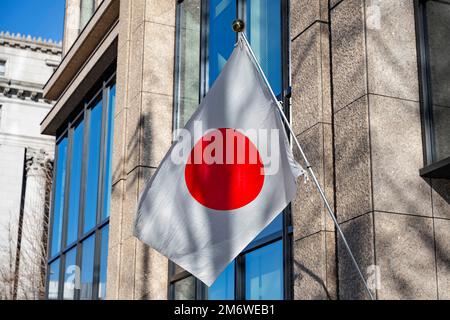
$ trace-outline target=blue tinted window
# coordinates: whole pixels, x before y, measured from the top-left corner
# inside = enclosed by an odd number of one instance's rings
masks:
[[[57,146],[57,159],[56,170],[55,189],[53,216],[52,238],[51,245],[51,256],[53,256],[59,251],[61,247],[62,227],[62,222],[64,207],[65,183],[66,172],[67,158],[67,139],[68,138],[64,137]]]
[[[209,61],[209,84],[212,85],[222,69],[233,50],[236,42],[236,34],[232,29],[232,23],[236,18],[236,0],[210,0],[209,34],[208,53]]]
[[[75,294],[75,290],[79,284],[79,269],[76,264],[76,247],[68,252],[65,256],[65,265],[64,284],[63,297],[65,300],[69,300],[73,299]]]
[[[115,98],[116,88],[114,84],[109,91],[109,100],[107,120],[105,151],[104,183],[103,200],[103,204],[102,219],[108,217],[110,213],[109,211],[110,207],[110,198],[112,178],[111,165],[112,160],[113,136],[114,116]]]
[[[282,82],[281,31],[281,0],[247,0],[245,8],[246,16],[246,35],[252,48],[276,95],[281,94]],[[283,276],[282,267],[283,261],[282,242],[280,241],[275,244],[260,248],[246,255],[246,273],[248,282],[246,288],[246,295],[248,299],[260,299],[264,298],[283,299]],[[233,50],[236,39],[236,35],[231,28],[232,22],[236,17],[236,0],[210,0],[209,35],[208,41],[209,85],[213,84]],[[209,289],[208,294],[208,299],[234,299],[234,282],[235,264],[233,261]],[[249,248],[257,241],[269,236],[280,233],[283,229],[283,219],[281,213],[253,241]],[[267,270],[274,268],[279,272],[274,283],[266,280],[275,275]],[[256,279],[261,282],[259,287],[255,286]],[[258,265],[258,260],[268,266]]]
[[[109,225],[106,225],[101,231],[101,245],[100,262],[99,281],[99,285],[98,298],[103,299],[105,298],[106,294],[106,289],[107,267],[108,249],[109,229]]]
[[[270,300],[274,300],[283,299],[283,263],[282,240],[271,244],[249,253],[245,257],[245,277],[246,299],[253,300],[261,300],[265,299]]]
[[[80,299],[92,299],[93,278],[94,272],[94,263],[95,241],[95,235],[91,236],[82,243],[82,251],[81,272],[81,276]]]
[[[271,235],[282,232],[283,226],[283,219],[282,214],[279,214],[270,224],[252,241],[256,241],[264,238]]]
[[[224,271],[209,289],[208,292],[208,300],[232,300],[235,298],[234,294],[235,288],[234,284],[235,282],[235,265],[234,260]]]
[[[48,299],[53,300],[58,298],[59,275],[60,263],[59,258],[49,265],[48,273],[49,272],[48,294]]]
[[[280,94],[282,85],[281,64],[281,0],[247,0],[247,8],[246,6],[247,20],[246,35],[257,58],[271,85],[273,90],[276,95]]]
[[[77,239],[78,233],[78,219],[79,215],[80,193],[82,170],[83,148],[84,122],[80,121],[73,131],[72,140],[72,156],[70,174],[69,203],[68,214],[67,245],[73,242]]]
[[[83,229],[85,232],[93,228],[96,222],[97,205],[99,182],[100,156],[100,146],[102,122],[102,101],[99,101],[95,107],[91,110],[90,115],[89,139],[86,181],[86,186],[84,218],[84,227]]]

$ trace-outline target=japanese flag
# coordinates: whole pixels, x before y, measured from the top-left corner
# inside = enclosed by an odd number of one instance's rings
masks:
[[[194,114],[183,129],[178,132],[175,140],[156,172],[147,183],[140,197],[137,210],[134,232],[135,236],[210,286],[231,261],[292,201],[296,192],[296,178],[304,172],[294,160],[274,96],[259,72],[246,41],[240,39],[223,70]]]

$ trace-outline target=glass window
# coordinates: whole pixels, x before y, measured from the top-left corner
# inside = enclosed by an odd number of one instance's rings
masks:
[[[261,240],[265,238],[273,235],[279,233],[281,233],[283,228],[283,216],[284,215],[280,214],[269,224],[254,240],[255,241]]]
[[[80,299],[85,300],[92,299],[93,287],[94,266],[95,240],[95,235],[93,235],[88,238],[82,242],[82,247],[81,270],[81,274]]]
[[[283,266],[282,241],[278,241],[246,254],[245,259],[245,277],[246,299],[253,300],[279,300],[283,299]]]
[[[232,28],[232,22],[238,17],[246,22],[246,35],[276,95],[281,95],[282,91],[282,24],[281,20],[282,0],[248,0],[244,1],[228,0],[209,0],[209,5],[200,8],[199,1],[185,0],[178,5],[179,14],[177,22],[178,77],[179,95],[175,97],[175,125],[182,127],[192,114],[197,106],[197,96],[212,86],[233,50],[237,37]],[[206,289],[208,299],[284,299],[283,266],[283,214],[279,214],[273,222],[258,235],[240,255],[237,260],[230,264],[211,287]],[[185,77],[191,77],[192,83],[189,93],[193,98],[191,107],[188,111],[183,105],[187,90],[182,85]],[[195,12],[195,27],[189,29],[186,15]],[[205,40],[196,43],[190,53],[184,46],[190,47],[190,38]],[[195,286],[202,286],[200,282],[190,281],[183,285],[193,287],[189,290],[195,293]],[[174,282],[174,296],[176,297],[179,286]],[[185,65],[190,64],[197,71],[191,72]],[[192,34],[188,40],[184,29],[188,29]],[[201,289],[196,298],[205,298]],[[182,271],[174,269],[174,275],[180,275]],[[200,60],[200,68],[196,65]],[[195,10],[191,10],[195,4]]]
[[[275,95],[279,95],[281,92],[282,83],[281,64],[282,66],[281,57],[281,0],[247,0],[247,4],[246,8],[247,18],[246,34],[249,42],[266,76],[270,83]]]
[[[95,8],[95,0],[81,0],[80,5],[80,31],[84,28],[92,16],[94,12]]]
[[[67,163],[67,137],[63,137],[57,145],[56,151],[57,155],[56,174],[54,194],[54,203],[52,229],[51,256],[53,256],[60,250],[61,246],[63,214],[64,210],[65,188],[66,167]]]
[[[210,0],[209,25],[208,50],[209,83],[212,86],[232,52],[237,39],[236,34],[232,29],[232,23],[236,18],[237,9],[235,0]]]
[[[177,300],[194,300],[195,298],[195,278],[191,276],[190,276],[186,278],[178,281],[174,283],[174,299]]]
[[[95,96],[108,98],[94,100],[95,104],[85,103],[83,109],[73,119],[69,119],[65,128],[61,128],[60,132],[70,132],[59,139],[56,148],[57,157],[55,171],[55,184],[52,217],[53,224],[50,242],[52,247],[48,263],[49,272],[48,276],[47,297],[53,299],[103,299],[106,294],[106,282],[108,247],[109,213],[111,187],[111,157],[113,145],[113,137],[115,93],[114,75],[110,74]],[[55,283],[63,283],[63,291],[59,292]],[[62,272],[58,273],[56,269],[59,263],[63,264]],[[61,244],[61,239],[67,239],[66,243]],[[80,223],[84,223],[82,229]],[[86,99],[91,100],[92,96]]]
[[[48,294],[48,299],[52,300],[57,299],[58,299],[59,283],[59,278],[60,260],[58,259],[54,261],[54,262],[50,264],[48,272],[49,273]]]
[[[97,204],[99,183],[100,149],[102,122],[102,99],[95,106],[95,107],[91,109],[89,121],[89,136],[87,162],[86,185],[85,201],[84,220],[84,232],[86,232],[93,228],[96,222]]]
[[[68,209],[67,244],[70,244],[76,240],[78,236],[78,226],[81,185],[82,168],[83,150],[84,122],[80,121],[73,130],[72,141],[72,153],[71,170],[69,188],[69,204]]]
[[[233,261],[224,271],[214,283],[208,290],[208,300],[233,300],[235,297],[235,262]]]
[[[432,162],[436,162],[444,159],[450,157],[450,55],[450,2],[446,1],[433,1],[425,1],[425,6],[427,30],[426,40],[427,48],[429,69],[428,80],[428,106],[431,110],[432,126],[431,130],[433,150]]]
[[[201,0],[189,0],[181,3],[178,8],[179,14],[177,47],[178,55],[177,61],[178,75],[175,96],[177,97],[176,102],[176,109],[178,113],[176,116],[177,122],[177,127],[182,128],[198,106],[199,100],[200,68],[200,31],[201,9]]]
[[[63,299],[66,300],[70,300],[74,299],[75,295],[75,289],[78,289],[79,285],[79,268],[76,263],[76,248],[72,248],[65,256],[65,266],[64,270],[65,270],[64,278]]]
[[[107,267],[108,250],[109,230],[109,225],[106,225],[101,231],[101,243],[100,262],[99,283],[98,298],[103,299],[105,298],[106,294]]]

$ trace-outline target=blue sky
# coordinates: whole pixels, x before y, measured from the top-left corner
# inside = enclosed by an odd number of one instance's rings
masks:
[[[8,31],[11,33],[17,33],[50,39],[57,41],[62,41],[65,0],[0,0],[0,31]]]

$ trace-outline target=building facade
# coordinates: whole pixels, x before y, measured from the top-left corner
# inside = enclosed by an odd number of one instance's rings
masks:
[[[314,168],[374,296],[378,299],[450,299],[450,194],[449,171],[450,155],[449,72],[450,2],[441,0],[193,0],[176,1],[155,0],[67,0],[63,60],[44,88],[45,99],[58,100],[41,124],[42,133],[56,136],[56,147],[47,279],[47,299],[369,299],[313,183],[300,183],[297,197],[227,268],[210,288],[132,236],[132,226],[139,194],[171,145],[173,130],[183,126],[213,83],[237,42],[230,23],[238,17],[246,23],[245,32],[275,93],[283,104],[297,136]]]
[[[51,102],[43,98],[42,88],[60,62],[61,56],[61,44],[50,40],[38,39],[23,35],[0,32],[0,182],[0,297],[5,298],[17,297],[31,299],[42,298],[45,281],[45,251],[47,239],[46,233],[49,210],[49,188],[51,183],[54,143],[54,138],[40,134],[40,122],[52,107]]]

